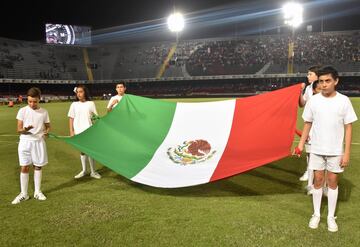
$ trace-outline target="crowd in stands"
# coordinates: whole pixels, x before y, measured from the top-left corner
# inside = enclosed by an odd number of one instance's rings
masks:
[[[256,37],[243,39],[223,40],[205,41],[204,44],[191,55],[187,63],[187,70],[192,75],[221,75],[244,74],[253,74],[257,72],[267,64],[276,66],[282,68],[283,71],[275,71],[279,73],[285,73],[288,60],[288,45],[292,38],[284,35]],[[296,72],[306,72],[307,67],[314,64],[332,64],[335,66],[339,64],[360,64],[360,31],[353,33],[330,33],[302,34],[296,35],[294,42],[294,60],[295,68],[301,68]]]
[[[85,68],[91,65],[95,79],[155,78],[165,60],[173,44],[168,42],[108,45],[87,48],[89,52],[89,60],[86,66],[81,47],[44,45],[39,43],[0,39],[0,78],[44,79],[85,80],[89,78]],[[201,76],[267,73],[286,73],[286,67],[288,60],[288,46],[291,36],[285,35],[269,35],[267,36],[250,36],[234,38],[223,38],[200,40],[180,41],[174,54],[167,68],[178,68],[164,74],[168,76]],[[331,64],[339,68],[340,72],[357,72],[360,67],[360,31],[349,31],[347,32],[315,33],[302,33],[295,36],[295,50],[294,54],[295,72],[306,72],[307,66],[315,64]]]

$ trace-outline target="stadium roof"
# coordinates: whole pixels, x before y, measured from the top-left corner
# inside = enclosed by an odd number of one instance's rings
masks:
[[[184,13],[188,23],[187,28],[183,35],[188,39],[230,35],[230,36],[266,33],[275,33],[284,27],[281,12],[281,6],[286,2],[279,0],[247,0],[243,1],[225,0],[162,0],[150,1],[146,0],[128,1],[103,0],[73,1],[64,0],[62,1],[29,1],[21,2],[21,6],[17,1],[6,1],[2,3],[2,10],[6,11],[9,15],[0,15],[0,37],[24,40],[44,40],[44,23],[55,23],[91,26],[95,34],[100,35],[107,32],[116,33],[118,39],[126,35],[142,35],[155,36],[163,27],[167,32],[166,23],[166,18],[174,8]],[[317,0],[315,1],[301,1],[304,5],[304,23],[301,30],[305,31],[307,25],[312,25],[313,31],[320,31],[322,26],[324,31],[335,31],[360,29],[360,0],[345,0],[341,1],[327,0]]]

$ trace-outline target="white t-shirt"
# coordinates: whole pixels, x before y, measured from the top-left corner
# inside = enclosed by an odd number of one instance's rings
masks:
[[[110,108],[112,103],[116,100],[118,100],[118,103],[114,104],[115,105],[111,108],[117,107],[115,106],[121,101],[122,97],[123,96],[118,95],[114,95],[116,96],[111,97],[107,106],[108,110]]]
[[[313,83],[309,83],[311,84],[309,85],[305,88],[305,93],[304,91],[303,97],[305,101],[305,102],[309,101],[309,100],[313,95],[313,88],[312,90]]]
[[[338,92],[337,91],[335,96],[329,98],[325,97],[320,93],[311,97],[305,106],[305,108],[302,116],[305,122],[312,122],[311,152],[312,153],[320,155],[343,155],[344,125],[357,121],[357,117],[351,103],[348,97]]]
[[[33,126],[34,127],[28,131],[32,134],[27,135],[23,134],[20,135],[20,139],[23,140],[39,140],[43,137],[45,129],[44,123],[50,123],[49,115],[46,109],[40,108],[36,110],[34,110],[29,106],[25,106],[20,109],[17,114],[16,119],[22,121],[23,123],[23,127]]]
[[[92,125],[91,117],[95,114],[96,115],[98,115],[96,109],[95,105],[93,101],[87,101],[83,102],[77,101],[78,102],[73,102],[70,107],[68,114],[68,118],[69,117],[74,119],[73,125],[75,134],[79,134],[88,128]]]

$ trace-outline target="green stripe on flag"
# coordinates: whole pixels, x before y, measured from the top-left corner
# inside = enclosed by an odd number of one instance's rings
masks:
[[[165,138],[171,126],[176,108],[176,103],[160,101],[127,94],[122,99],[118,105],[110,113],[98,120],[93,126],[82,133],[71,138],[62,138],[66,142],[92,157],[96,160],[101,161],[104,165],[130,179],[145,167],[149,162],[157,149],[161,144]]]

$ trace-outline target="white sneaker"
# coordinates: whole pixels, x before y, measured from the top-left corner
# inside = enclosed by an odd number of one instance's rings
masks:
[[[46,200],[47,199],[45,195],[40,191],[41,192],[39,192],[35,194],[34,195],[34,199],[36,199],[42,201]]]
[[[73,177],[76,179],[78,179],[83,177],[87,174],[86,173],[85,171],[81,171],[80,173]]]
[[[320,221],[320,216],[312,215],[312,216],[309,222],[309,227],[313,229],[317,229]]]
[[[328,195],[328,187],[323,187],[323,196],[327,197]]]
[[[23,201],[25,201],[29,199],[29,196],[28,195],[24,195],[21,193],[10,203],[14,204],[18,204]]]
[[[96,172],[92,172],[91,174],[90,172],[90,176],[93,178],[100,179],[101,177],[101,175],[100,174]]]
[[[308,179],[308,171],[305,171],[303,175],[298,179],[301,181],[307,181]]]
[[[333,232],[337,232],[338,230],[338,226],[335,220],[336,220],[337,217],[328,217],[327,219],[328,231]]]

